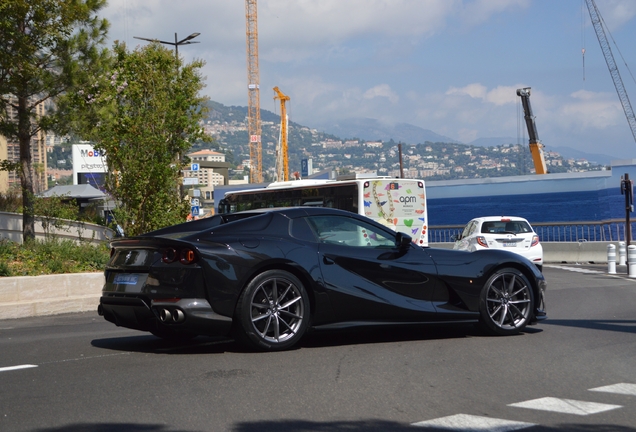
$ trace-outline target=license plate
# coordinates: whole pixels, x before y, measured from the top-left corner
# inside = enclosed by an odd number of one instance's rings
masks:
[[[503,246],[506,247],[516,247],[517,243],[515,242],[504,242]]]
[[[135,274],[117,274],[114,278],[113,283],[117,284],[128,285],[136,285],[138,281],[139,277],[139,275]]]

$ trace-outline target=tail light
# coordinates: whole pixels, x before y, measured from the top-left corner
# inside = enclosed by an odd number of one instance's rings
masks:
[[[193,249],[186,248],[179,251],[173,248],[168,248],[163,251],[162,256],[162,262],[168,264],[178,261],[186,265],[193,264],[196,260],[196,255]]]
[[[538,235],[534,235],[532,239],[531,246],[531,247],[535,246],[539,244],[539,239]]]
[[[169,248],[169,249],[164,250],[162,256],[162,262],[167,263],[172,263],[176,261],[179,255],[178,255],[177,251],[173,248]]]
[[[476,238],[476,242],[481,246],[487,248],[488,248],[488,245],[486,240],[484,236],[477,236]]]
[[[187,264],[185,265],[191,264],[196,261],[196,256],[194,250],[190,249],[183,249],[180,254],[180,262],[183,264]]]

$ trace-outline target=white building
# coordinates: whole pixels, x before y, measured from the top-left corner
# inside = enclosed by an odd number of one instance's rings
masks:
[[[214,169],[210,168],[199,167],[199,170],[188,170],[184,171],[184,178],[197,178],[195,188],[201,190],[201,198],[205,201],[209,201],[213,199],[213,192],[216,185],[224,185],[224,179],[223,175],[214,171]],[[225,162],[225,154],[206,149],[188,154],[187,155],[190,159],[192,164],[197,164],[201,162]]]

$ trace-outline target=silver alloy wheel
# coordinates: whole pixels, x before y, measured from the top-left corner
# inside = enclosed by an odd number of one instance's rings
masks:
[[[250,317],[253,329],[263,340],[273,343],[279,343],[284,342],[294,337],[303,325],[305,314],[305,306],[300,289],[290,280],[279,277],[273,277],[264,280],[253,292],[250,302]]]
[[[532,292],[526,280],[521,274],[516,271],[503,271],[494,275],[490,280],[486,288],[485,298],[486,304],[486,310],[491,322],[495,327],[504,331],[514,331],[522,329],[528,323],[532,310]]]

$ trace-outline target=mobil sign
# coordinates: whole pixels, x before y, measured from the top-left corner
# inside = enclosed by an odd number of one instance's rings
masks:
[[[94,149],[92,145],[88,144],[74,144],[72,147],[73,173],[73,178],[77,179],[79,174],[106,173],[107,171],[106,156],[104,152]]]

